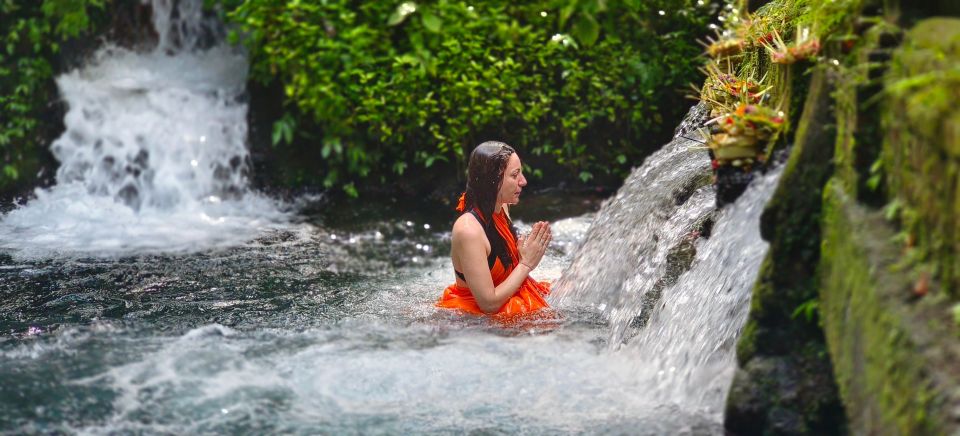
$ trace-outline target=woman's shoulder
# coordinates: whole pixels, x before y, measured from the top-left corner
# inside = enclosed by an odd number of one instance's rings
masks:
[[[480,238],[485,238],[485,233],[483,227],[473,215],[469,213],[463,213],[455,222],[452,231],[453,238],[458,239],[462,238],[468,240]]]

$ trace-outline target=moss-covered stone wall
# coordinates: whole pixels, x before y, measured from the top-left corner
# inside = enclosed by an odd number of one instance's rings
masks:
[[[821,313],[835,374],[854,434],[957,434],[960,430],[960,331],[952,316],[956,301],[958,229],[960,222],[960,204],[957,200],[960,164],[955,132],[959,127],[960,82],[950,77],[960,72],[960,19],[931,18],[918,23],[905,33],[902,44],[888,56],[881,56],[883,35],[895,34],[888,28],[875,28],[880,36],[870,50],[873,59],[884,61],[869,67],[886,72],[872,81],[883,85],[870,93],[871,80],[861,80],[844,96],[856,103],[857,110],[841,114],[837,124],[853,132],[837,142],[838,172],[824,193],[823,239],[819,272]],[[876,159],[867,168],[865,154]]]
[[[906,241],[916,261],[924,264],[927,270],[921,273],[937,278],[944,291],[953,297],[960,297],[960,228],[960,19],[932,18],[921,22],[908,32],[902,45],[893,58],[885,81],[886,95],[884,100],[882,165],[891,199],[900,207],[900,220],[907,237]]]
[[[960,434],[960,213],[960,20],[953,18],[924,18],[941,11],[936,4],[917,5],[893,0],[773,1],[756,10],[760,15],[789,17],[794,26],[811,24],[823,45],[815,61],[791,66],[790,75],[812,75],[810,85],[791,83],[792,102],[803,96],[802,110],[791,110],[796,134],[784,142],[792,146],[780,185],[762,218],[761,233],[771,246],[755,286],[750,316],[738,345],[738,368],[728,399],[724,425],[733,434]]]
[[[821,283],[821,311],[834,369],[853,432],[859,434],[956,434],[960,429],[960,395],[958,389],[960,357],[955,327],[951,326],[942,300],[931,298],[919,299],[912,294],[913,281],[898,265],[903,255],[896,243],[891,243],[895,232],[880,210],[872,210],[856,202],[845,190],[840,180],[833,180],[825,191],[824,236],[820,271]]]
[[[819,258],[819,217],[821,210],[820,189],[832,173],[833,139],[836,135],[831,96],[834,86],[829,75],[822,70],[813,74],[789,159],[774,196],[761,217],[761,236],[771,244],[753,292],[749,319],[738,344],[737,357],[740,369],[736,372],[727,403],[725,425],[733,434],[837,434],[843,426],[843,414],[830,373],[830,366],[821,332],[814,319],[798,314],[796,309],[816,299],[815,267]]]

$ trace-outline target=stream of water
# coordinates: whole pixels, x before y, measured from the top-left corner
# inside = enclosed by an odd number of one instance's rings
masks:
[[[235,246],[287,221],[290,216],[279,203],[248,189],[247,106],[243,97],[247,79],[247,59],[242,50],[224,43],[211,44],[223,32],[221,23],[202,14],[202,1],[155,0],[153,6],[158,42],[152,50],[138,51],[110,45],[99,50],[86,66],[60,75],[56,81],[62,98],[67,104],[65,131],[50,147],[59,164],[54,188],[38,191],[29,204],[11,211],[0,222],[0,248],[14,250],[22,257],[44,258],[67,252],[99,257],[150,252],[187,252],[205,248]]]
[[[63,74],[57,81],[69,108],[64,135],[50,146],[61,163],[55,186],[0,217],[0,402],[0,433],[206,433],[383,434],[427,433],[538,434],[571,433],[656,434],[722,434],[723,403],[733,370],[733,346],[745,319],[752,283],[766,248],[757,231],[759,215],[778,179],[778,170],[758,178],[739,201],[716,212],[707,159],[688,136],[704,114],[694,107],[675,139],[637,168],[615,196],[605,201],[562,193],[524,201],[514,210],[521,232],[534,220],[552,219],[555,241],[534,277],[556,281],[551,301],[562,319],[509,327],[436,309],[433,304],[454,275],[449,261],[449,230],[454,215],[434,206],[382,205],[371,212],[333,209],[297,212],[247,188],[244,53],[214,42],[223,30],[204,18],[198,2],[155,0],[158,48],[144,52],[106,47],[84,68]]]

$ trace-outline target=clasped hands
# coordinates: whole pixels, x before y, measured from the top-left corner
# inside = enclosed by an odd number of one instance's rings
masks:
[[[526,235],[521,235],[518,242],[518,249],[520,256],[520,264],[527,266],[531,271],[538,266],[552,238],[552,234],[549,223],[545,221],[540,221],[533,224],[531,231]]]

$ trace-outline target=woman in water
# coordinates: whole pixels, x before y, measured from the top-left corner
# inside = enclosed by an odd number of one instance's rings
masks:
[[[451,256],[457,282],[445,289],[437,305],[444,308],[456,309],[475,314],[490,314],[502,319],[537,311],[548,306],[543,297],[550,292],[548,283],[535,281],[529,277],[530,272],[538,266],[552,237],[549,223],[540,221],[534,224],[530,233],[518,239],[508,212],[509,205],[517,204],[522,189],[527,183],[522,171],[521,161],[512,147],[501,142],[487,141],[474,148],[469,160],[466,191],[461,197],[457,210],[462,213],[453,226]]]

